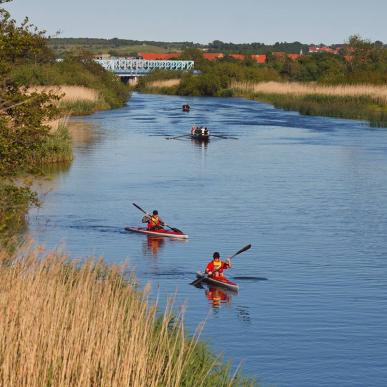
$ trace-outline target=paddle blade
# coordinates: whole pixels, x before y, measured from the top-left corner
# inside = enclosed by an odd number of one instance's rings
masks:
[[[180,230],[174,227],[169,226],[168,224],[164,223],[164,227],[165,226],[169,228],[175,232],[183,234],[183,231]]]
[[[230,258],[230,259],[243,252],[251,248],[251,244],[249,244],[245,246],[237,252],[231,257]]]
[[[197,279],[190,283],[190,285],[197,286],[199,286],[203,280],[203,278],[197,278]]]

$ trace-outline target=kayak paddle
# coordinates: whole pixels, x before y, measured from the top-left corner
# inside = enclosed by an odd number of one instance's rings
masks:
[[[185,135],[181,135],[172,137],[166,137],[167,140],[171,140],[180,138],[185,137],[187,137],[191,135],[189,134],[183,134]]]
[[[233,255],[232,256],[227,258],[226,260],[228,259],[230,260],[235,257],[235,256],[240,254],[245,251],[251,248],[251,244],[249,244],[245,246]],[[200,284],[205,279],[209,276],[204,274],[203,277],[199,278],[198,278],[191,283],[189,284],[196,286]],[[219,270],[220,269],[213,271],[215,272]]]
[[[184,233],[180,230],[176,228],[170,226],[164,222],[164,225],[171,229],[172,230],[178,233],[182,233],[182,234]],[[151,215],[141,208],[141,207],[134,203],[132,203],[134,206],[145,214],[149,216],[151,216]]]

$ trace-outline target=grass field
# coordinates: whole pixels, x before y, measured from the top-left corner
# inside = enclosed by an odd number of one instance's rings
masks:
[[[372,98],[376,102],[384,104],[387,104],[387,85],[383,86],[371,85],[343,85],[327,86],[310,83],[268,82],[255,83],[239,82],[233,82],[230,87],[239,92],[267,94],[292,95],[298,96],[313,95],[320,95],[342,97],[355,97],[364,96]]]
[[[387,127],[387,86],[365,85],[347,85],[327,86],[305,83],[293,83],[264,82],[260,83],[233,83],[231,87],[235,95],[241,96],[272,104],[276,107],[288,110],[295,110],[305,115],[316,115],[355,119],[368,120],[371,126],[378,127]]]
[[[58,252],[46,252],[41,248],[32,248],[27,246],[12,257],[0,249],[0,386],[28,386],[32,387],[51,386],[182,386],[254,386],[254,382],[238,376],[231,377],[227,366],[209,352],[205,346],[197,341],[197,336],[191,339],[186,336],[181,312],[174,313],[171,301],[161,315],[157,311],[157,305],[148,301],[149,284],[141,291],[137,290],[136,280],[131,275],[126,281],[122,274],[125,267],[108,266],[101,260],[70,261],[66,256]]]
[[[67,52],[79,52],[87,50],[91,52],[96,55],[113,54],[116,56],[129,56],[139,52],[144,52],[163,53],[171,51],[167,48],[164,48],[159,46],[155,46],[146,44],[142,45],[129,45],[116,47],[96,44],[88,45],[90,44],[68,44],[54,43],[49,41],[49,47],[53,49],[58,55],[62,55]]]

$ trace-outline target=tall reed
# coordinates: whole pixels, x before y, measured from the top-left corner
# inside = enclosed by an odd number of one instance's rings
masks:
[[[159,80],[150,82],[146,84],[147,87],[154,88],[174,87],[178,86],[180,84],[181,80],[182,79],[168,79],[166,80]]]
[[[216,386],[253,385],[252,381],[239,378],[230,378],[227,367],[220,365],[218,359],[209,354],[205,348],[197,343],[197,337],[188,340],[184,331],[182,314],[173,315],[172,304],[168,304],[164,314],[158,317],[156,305],[148,302],[148,291],[136,291],[134,277],[127,281],[122,277],[122,267],[108,267],[102,260],[72,261],[59,252],[51,252],[43,255],[40,249],[25,249],[12,258],[4,252],[0,252],[0,385],[5,386],[152,386]]]
[[[316,115],[369,120],[370,126],[381,127],[387,127],[387,86],[383,85],[347,85],[327,86],[314,84],[296,83],[263,82],[261,83],[248,83],[234,82],[231,86],[235,94],[260,101],[272,103],[276,107],[288,110],[296,110],[305,115]]]
[[[280,94],[300,96],[311,95],[322,95],[342,97],[354,97],[365,96],[370,97],[376,101],[383,104],[387,104],[387,86],[369,85],[340,85],[330,86],[320,85],[313,83],[283,82],[274,82],[262,82],[258,83],[244,82],[233,82],[230,87],[241,92],[247,92],[267,94]]]

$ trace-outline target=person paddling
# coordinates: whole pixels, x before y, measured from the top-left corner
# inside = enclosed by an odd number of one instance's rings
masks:
[[[148,215],[148,214],[143,217],[142,220],[143,223],[147,223],[147,230],[158,230],[163,229],[162,225],[163,227],[165,225],[164,221],[159,217],[157,209],[152,212],[152,215]]]
[[[219,252],[214,252],[213,256],[213,260],[208,263],[205,272],[209,277],[217,279],[221,279],[225,277],[224,276],[223,271],[232,267],[230,258],[225,261],[227,262],[221,261]]]

